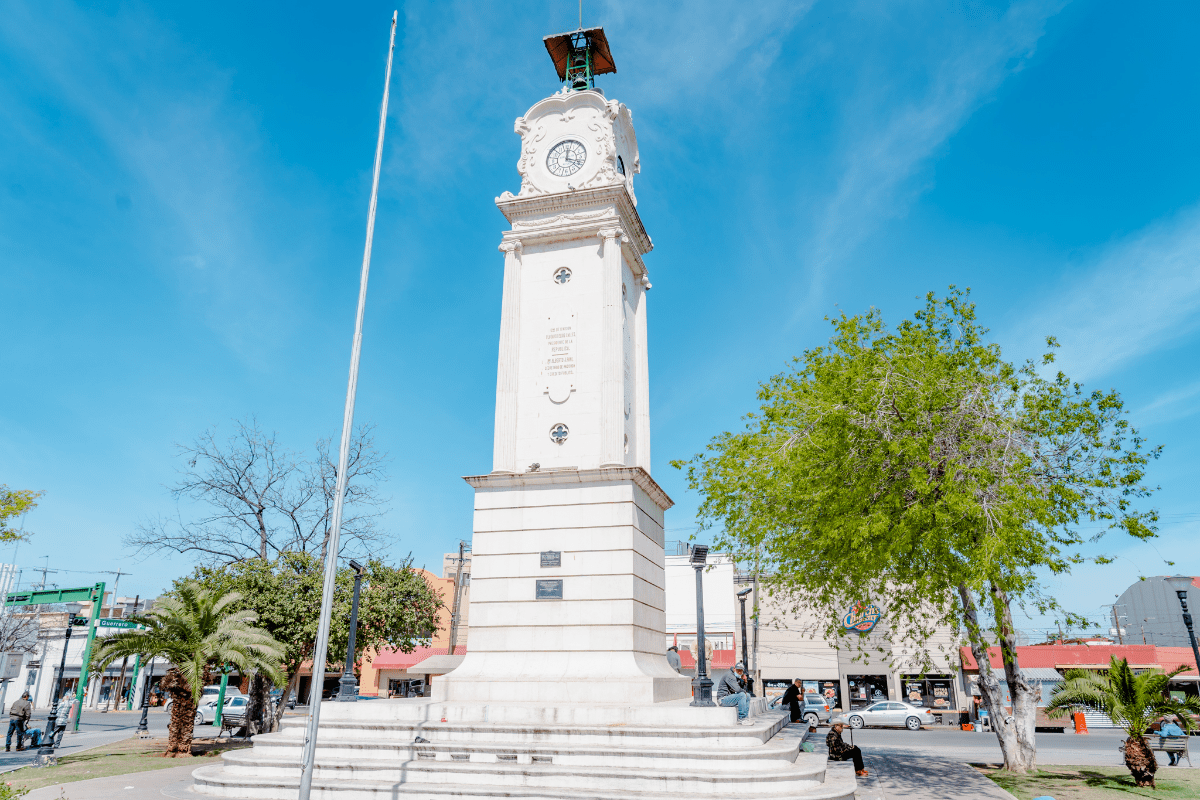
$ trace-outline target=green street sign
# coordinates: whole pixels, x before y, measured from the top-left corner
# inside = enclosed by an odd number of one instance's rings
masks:
[[[126,620],[118,619],[100,618],[97,623],[99,627],[114,628],[122,628],[129,629],[138,627],[136,622]]]
[[[93,601],[97,598],[96,591],[102,584],[94,586],[57,590],[48,590],[7,593],[5,606],[20,606],[62,603],[76,601]]]

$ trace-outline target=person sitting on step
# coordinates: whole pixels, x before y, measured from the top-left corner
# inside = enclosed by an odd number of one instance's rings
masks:
[[[838,722],[832,725],[832,729],[827,737],[827,742],[830,760],[839,761],[853,760],[854,764],[855,774],[859,776],[867,776],[868,772],[864,765],[862,751],[856,746],[845,743],[841,735],[845,724]]]
[[[744,725],[752,724],[752,720],[748,717],[750,696],[743,688],[740,682],[744,673],[744,665],[739,661],[734,667],[733,672],[723,675],[718,685],[717,696],[717,701],[720,706],[737,706],[738,724]]]

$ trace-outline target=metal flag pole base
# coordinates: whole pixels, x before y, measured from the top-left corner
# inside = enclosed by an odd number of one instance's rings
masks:
[[[312,682],[303,750],[299,800],[309,800],[312,784],[329,634],[338,558],[340,531],[347,480],[349,450],[351,441],[364,316],[383,146],[398,12],[393,12],[384,88],[380,113],[365,245],[347,392],[340,445],[337,478],[329,539],[326,546],[322,601],[312,663]]]

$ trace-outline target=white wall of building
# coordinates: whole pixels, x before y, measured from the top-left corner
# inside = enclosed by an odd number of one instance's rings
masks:
[[[736,627],[735,610],[734,564],[728,556],[710,553],[703,577],[704,611],[706,636],[716,647],[724,649],[733,645]],[[696,598],[695,571],[686,556],[666,556],[666,629],[668,646],[678,637],[681,648],[692,643],[696,632]]]

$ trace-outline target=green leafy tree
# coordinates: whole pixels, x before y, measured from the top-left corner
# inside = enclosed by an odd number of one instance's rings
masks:
[[[1071,712],[1089,709],[1100,711],[1127,734],[1123,749],[1126,764],[1138,787],[1155,787],[1156,758],[1144,739],[1154,718],[1166,715],[1178,716],[1184,730],[1190,732],[1197,726],[1192,716],[1200,714],[1200,698],[1191,695],[1184,700],[1172,699],[1167,692],[1170,679],[1192,667],[1181,666],[1167,674],[1158,669],[1135,673],[1125,659],[1118,659],[1113,656],[1108,671],[1102,672],[1074,669],[1065,671],[1063,679],[1044,709],[1050,717],[1061,717]]]
[[[206,679],[213,669],[223,664],[231,664],[246,672],[257,671],[281,682],[284,674],[278,669],[285,649],[269,633],[255,625],[256,615],[252,610],[234,608],[242,598],[235,592],[217,593],[192,580],[176,583],[172,593],[161,598],[148,613],[130,618],[145,628],[125,630],[103,638],[95,649],[90,667],[101,671],[115,659],[140,654],[143,658],[162,657],[173,665],[159,685],[173,699],[166,757],[190,756],[196,708]]]
[[[238,607],[253,610],[260,625],[277,639],[285,649],[282,665],[286,678],[276,684],[286,686],[274,708],[270,709],[266,729],[276,727],[288,697],[297,687],[302,666],[313,657],[322,592],[323,565],[315,554],[304,552],[286,552],[274,560],[252,559],[218,568],[198,567],[193,578],[216,592],[237,592],[240,596]],[[356,662],[365,650],[392,647],[408,652],[436,629],[441,600],[408,561],[394,567],[378,559],[368,559],[360,598],[359,623],[356,639]],[[347,648],[354,572],[345,566],[337,571],[327,664],[343,664]]]
[[[10,542],[26,538],[27,534],[22,533],[20,529],[12,527],[10,521],[14,518],[19,518],[37,506],[37,501],[44,493],[40,491],[22,490],[13,490],[4,485],[0,485],[0,542]]]
[[[1083,527],[1115,528],[1142,539],[1154,536],[1155,513],[1137,511],[1134,503],[1152,490],[1144,484],[1144,468],[1160,451],[1148,448],[1127,420],[1117,392],[1089,392],[1060,372],[1048,378],[1041,375],[1054,356],[1016,366],[1003,360],[998,344],[987,342],[967,293],[952,289],[944,299],[929,294],[922,310],[890,331],[878,311],[832,319],[833,335],[826,346],[810,350],[759,388],[760,410],[747,416],[744,431],[716,436],[705,452],[674,466],[687,468],[689,485],[701,493],[701,526],[718,526],[716,545],[773,573],[768,585],[785,600],[816,613],[825,637],[856,648],[838,623],[847,609],[867,600],[878,604],[889,619],[895,649],[928,657],[938,629],[964,633],[980,668],[980,690],[995,725],[1007,770],[1027,771],[1036,765],[1034,726],[1038,690],[1019,670],[1013,605],[1052,614],[1063,610],[1039,589],[1039,573],[1063,573],[1085,560]],[[998,643],[1005,679],[1012,694],[1012,716],[1007,713],[987,646]]]

